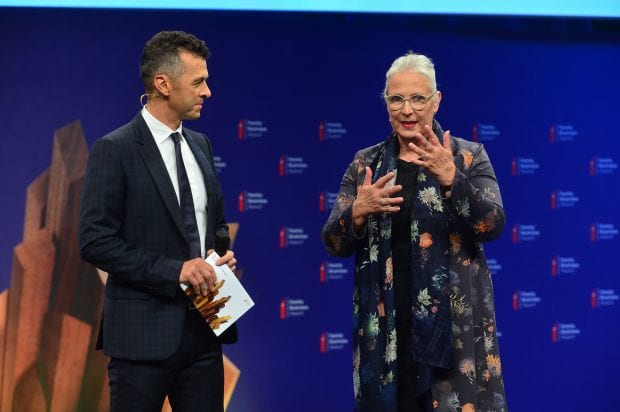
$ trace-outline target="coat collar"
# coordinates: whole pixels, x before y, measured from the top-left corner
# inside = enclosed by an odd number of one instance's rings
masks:
[[[180,233],[184,235],[184,229],[182,213],[173,186],[161,155],[152,134],[149,129],[141,114],[137,114],[131,123],[138,148],[138,152],[150,174],[171,217]]]

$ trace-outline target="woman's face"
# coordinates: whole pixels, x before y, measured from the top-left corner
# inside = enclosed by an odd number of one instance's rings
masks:
[[[441,99],[441,92],[437,91],[426,103],[422,108],[415,110],[410,101],[406,101],[400,109],[393,111],[388,103],[388,108],[389,120],[393,130],[402,138],[408,139],[412,138],[417,133],[422,133],[424,125],[429,125],[432,127],[433,118],[439,107]],[[421,73],[409,71],[393,74],[388,81],[387,96],[398,95],[410,100],[413,96],[422,96],[426,97],[432,94],[428,78]]]

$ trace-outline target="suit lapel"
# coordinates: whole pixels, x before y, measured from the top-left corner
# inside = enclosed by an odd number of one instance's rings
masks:
[[[185,237],[182,214],[175,191],[157,145],[141,114],[137,114],[132,123],[135,133],[135,137],[139,153],[155,184],[172,218],[180,233]]]
[[[206,249],[210,247],[215,230],[216,215],[218,208],[217,203],[222,195],[218,191],[219,186],[215,175],[213,171],[211,152],[203,136],[185,129],[184,135],[199,165],[202,172],[205,184],[205,189],[207,193],[207,220],[206,235],[204,240]]]

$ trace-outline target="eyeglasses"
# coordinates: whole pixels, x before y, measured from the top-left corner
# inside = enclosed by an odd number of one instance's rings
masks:
[[[389,109],[394,111],[401,110],[404,106],[405,102],[409,102],[414,110],[418,111],[424,109],[427,103],[437,92],[436,90],[427,96],[419,95],[413,95],[408,98],[406,98],[400,95],[393,95],[385,96],[385,100],[387,104]]]

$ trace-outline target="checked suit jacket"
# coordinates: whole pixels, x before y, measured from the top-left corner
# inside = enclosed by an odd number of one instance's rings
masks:
[[[81,256],[85,261],[109,273],[105,290],[104,308],[98,346],[107,356],[135,360],[163,360],[172,355],[180,344],[189,301],[180,288],[178,280],[183,262],[189,258],[189,244],[185,236],[182,213],[170,178],[157,146],[141,114],[138,114],[132,121],[98,140],[94,145],[88,159],[81,204],[79,234]],[[183,134],[199,165],[204,178],[208,197],[207,208],[206,249],[212,248],[214,234],[221,227],[225,227],[223,199],[220,185],[215,173],[211,145],[205,135],[183,128]],[[238,336],[234,325],[219,338],[224,343],[233,343]]]

